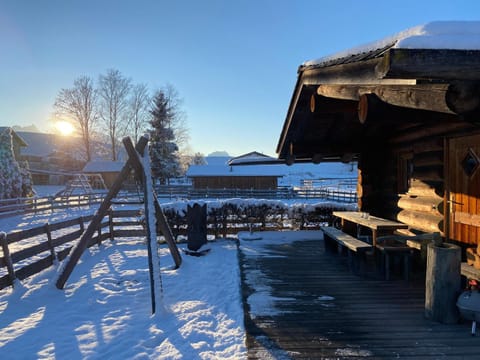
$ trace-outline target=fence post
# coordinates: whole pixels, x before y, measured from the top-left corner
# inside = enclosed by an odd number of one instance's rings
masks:
[[[79,223],[81,232],[83,233],[85,229],[84,223],[84,219],[83,216],[80,216],[79,219]]]
[[[8,274],[12,284],[12,288],[14,286],[14,282],[16,277],[15,274],[12,261],[7,242],[7,236],[5,232],[0,232],[0,242],[2,247],[4,258],[5,263],[7,268]]]
[[[101,222],[98,227],[97,233],[98,235],[98,245],[100,246],[102,242],[102,227]]]
[[[113,212],[111,208],[110,208],[108,212],[109,216],[109,222],[110,240],[113,241],[114,241],[114,236],[113,219]]]
[[[53,262],[58,262],[57,254],[56,253],[53,244],[51,234],[49,223],[47,222],[44,226],[47,237],[47,242],[49,246]]]

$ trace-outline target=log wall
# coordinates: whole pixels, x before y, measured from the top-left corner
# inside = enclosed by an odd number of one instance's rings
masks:
[[[469,123],[463,122],[458,119],[453,123],[449,122],[441,122],[419,125],[422,119],[410,119],[410,123],[417,123],[412,126],[398,125],[388,135],[382,134],[377,134],[377,139],[368,139],[360,157],[358,186],[359,208],[372,214],[397,220],[409,225],[411,232],[439,232],[445,237],[445,223],[448,213],[444,199],[445,195],[445,175],[446,171],[445,139],[450,136],[458,136],[471,133],[479,130]],[[406,184],[402,184],[402,177],[407,180]]]

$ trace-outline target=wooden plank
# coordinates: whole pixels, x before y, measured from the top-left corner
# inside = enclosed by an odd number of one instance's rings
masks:
[[[256,255],[239,252],[243,280],[255,277],[258,288],[242,280],[242,294],[246,307],[245,326],[247,334],[248,359],[282,358],[309,359],[336,358],[349,359],[385,359],[402,358],[435,360],[439,358],[457,359],[477,357],[478,351],[478,338],[470,337],[470,322],[464,322],[448,325],[428,321],[424,317],[424,278],[418,275],[409,283],[394,280],[389,282],[370,277],[357,277],[349,271],[344,258],[325,253],[321,241],[296,241],[290,246],[271,244]],[[256,291],[263,291],[261,287],[262,281],[269,286],[271,298],[268,307],[256,306]],[[263,281],[253,274],[262,273]],[[329,296],[332,300],[320,300]]]
[[[344,246],[355,252],[370,249],[373,247],[371,245],[351,236],[347,234],[342,231],[332,227],[321,227],[321,230],[326,234],[343,246]]]
[[[39,227],[32,228],[27,230],[18,231],[10,233],[7,234],[7,243],[10,244],[26,239],[44,234],[45,230],[43,226],[39,226]]]
[[[466,277],[470,279],[473,279],[480,280],[480,269],[477,269],[471,265],[467,265],[469,264],[465,262],[462,262],[461,265],[461,274]]]
[[[13,283],[9,275],[7,274],[8,275],[1,276],[0,279],[0,289],[2,289],[8,286],[11,286]]]
[[[458,211],[453,213],[454,219],[454,221],[463,224],[478,227],[480,227],[480,215]]]
[[[46,241],[40,243],[18,251],[12,253],[11,256],[13,263],[17,263],[21,261],[22,260],[35,256],[41,253],[46,251],[50,251],[50,247],[48,243]]]
[[[41,259],[31,263],[17,270],[16,273],[18,279],[22,280],[39,272],[49,267],[53,264],[53,259],[51,255],[49,253],[49,255]]]
[[[143,229],[126,229],[120,230],[116,229],[118,230],[114,230],[113,235],[115,238],[120,237],[144,237],[145,235],[145,230]]]
[[[54,247],[57,247],[66,243],[76,240],[80,238],[83,232],[81,229],[71,233],[63,235],[59,237],[52,240]]]

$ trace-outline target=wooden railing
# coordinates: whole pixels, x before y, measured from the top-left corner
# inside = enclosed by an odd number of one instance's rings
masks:
[[[53,211],[73,207],[89,206],[101,203],[106,193],[89,193],[91,194],[71,195],[67,197],[57,197],[53,196],[43,197],[18,198],[12,199],[4,199],[0,200],[0,217],[4,217],[27,213],[34,213],[46,211]]]
[[[297,188],[281,187],[274,189],[211,189],[207,188],[203,189],[195,189],[190,186],[157,186],[156,190],[158,197],[162,198],[175,199],[181,198],[190,199],[196,199],[213,198],[217,199],[232,198],[278,199],[300,199],[304,198],[313,199],[320,199],[353,203],[357,201],[357,195],[355,190],[343,190],[330,188],[306,187]]]

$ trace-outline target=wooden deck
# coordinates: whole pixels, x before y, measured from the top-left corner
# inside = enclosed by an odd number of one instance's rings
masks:
[[[389,281],[357,276],[348,271],[346,259],[337,254],[325,253],[323,240],[306,240],[288,244],[270,245],[253,254],[240,253],[243,286],[242,290],[246,313],[245,321],[249,359],[356,359],[360,358],[377,359],[403,358],[418,359],[480,359],[480,335],[474,338],[470,334],[470,321],[452,325],[445,325],[426,320],[424,316],[424,288],[421,281],[407,283],[399,278]],[[270,295],[265,298],[265,288]]]

